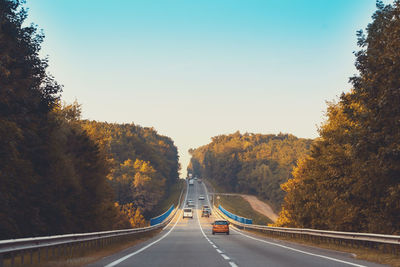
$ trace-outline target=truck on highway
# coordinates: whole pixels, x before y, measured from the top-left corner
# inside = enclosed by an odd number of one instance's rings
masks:
[[[190,179],[189,181],[189,185],[194,185],[194,183],[193,179]]]

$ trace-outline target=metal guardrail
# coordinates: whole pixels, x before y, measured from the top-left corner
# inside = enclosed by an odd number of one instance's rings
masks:
[[[167,218],[171,213],[174,209],[174,204],[172,204],[168,210],[162,214],[156,217],[150,219],[150,226],[152,226],[160,223],[166,219],[164,218]]]
[[[213,203],[213,208],[220,217],[227,220],[233,225],[240,229],[257,231],[269,234],[273,236],[283,236],[293,238],[305,239],[305,240],[337,244],[341,246],[362,247],[366,247],[374,249],[381,249],[385,252],[389,251],[394,254],[400,255],[400,235],[388,235],[368,233],[347,232],[320,230],[301,228],[295,228],[273,227],[264,225],[244,224],[231,219],[221,212]],[[207,191],[207,186],[210,187],[210,191],[214,190],[206,180],[205,182]],[[214,201],[214,195],[220,193],[212,192],[206,192],[213,197]],[[229,193],[222,193],[228,195]]]
[[[36,253],[35,258],[36,256],[35,264],[39,264],[41,260],[45,260],[68,256],[72,258],[74,253],[79,250],[84,250],[96,248],[102,248],[110,244],[114,243],[131,236],[132,235],[154,231],[164,227],[174,218],[179,209],[184,189],[183,187],[179,198],[177,207],[168,218],[156,225],[146,227],[120,230],[107,231],[87,233],[71,234],[43,237],[25,238],[5,240],[0,240],[0,267],[3,267],[5,258],[10,258],[10,265],[13,266],[16,257],[20,257],[20,263],[24,265],[33,263],[33,254]],[[24,261],[24,255],[29,254],[28,261]]]
[[[247,224],[252,224],[252,219],[250,219],[243,217],[237,215],[232,213],[225,209],[220,205],[219,205],[218,209],[228,217],[240,223]]]
[[[390,251],[394,254],[400,254],[400,236],[396,235],[388,235],[367,233],[347,232],[333,231],[298,228],[293,228],[275,227],[260,225],[251,225],[238,222],[228,217],[217,208],[214,205],[214,210],[223,218],[229,221],[233,225],[240,229],[258,231],[278,236],[284,236],[294,238],[306,239],[306,240],[323,242],[332,243],[345,246],[358,247],[362,246],[370,248],[378,249],[382,248],[386,252]]]

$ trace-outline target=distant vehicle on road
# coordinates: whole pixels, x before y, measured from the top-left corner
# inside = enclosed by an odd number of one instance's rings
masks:
[[[194,183],[193,179],[190,179],[189,182],[189,186],[192,185],[194,185]]]
[[[183,218],[192,218],[193,220],[193,212],[191,208],[184,208],[183,214]]]
[[[187,206],[190,207],[194,207],[194,203],[193,200],[189,199],[188,201],[187,199]]]
[[[204,200],[205,199],[204,195],[200,195],[198,199],[200,200]]]
[[[216,233],[227,233],[225,234],[229,235],[229,222],[225,220],[217,220],[212,223],[213,227],[212,228],[212,234],[214,235]]]
[[[203,205],[202,207],[202,211],[207,210],[209,214],[210,216],[211,214],[211,210],[209,206],[207,205]]]
[[[209,211],[207,209],[203,209],[202,212],[201,218],[202,217],[209,217],[210,215]]]

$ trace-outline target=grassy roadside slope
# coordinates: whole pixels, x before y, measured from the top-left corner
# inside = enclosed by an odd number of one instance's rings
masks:
[[[236,196],[216,195],[215,203],[217,207],[219,203],[227,210],[232,213],[245,218],[253,219],[253,224],[265,225],[269,223],[273,223],[271,219],[264,215],[254,210],[249,203],[249,202],[240,196]],[[216,193],[221,192],[226,192],[217,185],[212,181],[206,179],[205,183],[206,182],[209,187],[211,186]],[[219,197],[219,200],[216,198]]]
[[[232,213],[242,217],[249,218],[253,220],[253,224],[264,225],[269,224],[267,223],[272,223],[272,220],[260,213],[254,210],[248,202],[240,196],[234,196],[218,195],[219,199],[215,199],[217,206],[219,204],[227,210]]]

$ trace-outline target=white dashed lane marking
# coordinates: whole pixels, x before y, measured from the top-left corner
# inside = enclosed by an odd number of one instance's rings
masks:
[[[207,236],[204,232],[201,225],[198,213],[197,214],[198,223],[200,227],[200,229],[201,231],[206,240],[208,241],[225,260],[230,260],[232,259],[225,254],[219,249],[218,248]],[[230,266],[234,267],[238,267],[239,266],[234,263],[235,262],[229,261]],[[208,203],[210,203],[208,197],[208,193],[206,188],[204,187],[206,191],[206,194]]]
[[[227,255],[223,254],[220,255],[226,260],[230,260],[230,259]]]

